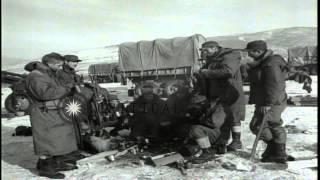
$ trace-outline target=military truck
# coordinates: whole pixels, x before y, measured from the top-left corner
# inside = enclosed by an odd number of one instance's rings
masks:
[[[120,82],[123,84],[125,84],[124,78],[119,68],[119,63],[101,63],[97,64],[93,64],[89,66],[88,71],[88,75],[92,78],[98,83],[113,83]]]
[[[289,48],[288,51],[288,64],[289,64],[297,70],[302,70],[307,72],[311,75],[317,75],[318,70],[317,61],[317,46],[306,46],[302,47],[297,47]]]
[[[190,79],[195,71],[196,71],[201,67],[200,54],[199,50],[202,44],[206,41],[205,37],[199,34],[187,37],[178,37],[170,39],[158,39],[151,41],[127,42],[119,45],[119,65],[124,77],[131,81],[132,85],[131,89],[129,91],[129,95],[137,96],[141,95],[141,89],[148,85],[152,84],[154,93],[155,93],[163,97],[173,93],[175,84],[179,83],[186,84]]]

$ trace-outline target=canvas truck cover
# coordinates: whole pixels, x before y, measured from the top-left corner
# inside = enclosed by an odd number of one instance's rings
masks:
[[[88,73],[91,75],[108,75],[112,73],[113,69],[118,68],[118,63],[103,63],[99,64],[93,64],[89,66]]]
[[[130,42],[120,44],[119,49],[119,63],[120,67],[124,72],[133,71],[138,71],[155,70],[171,68],[177,68],[190,66],[193,67],[198,64],[199,64],[198,60],[200,56],[199,48],[206,40],[204,36],[198,34],[188,37],[180,37],[169,39],[157,39],[152,41],[148,41]]]
[[[301,66],[307,64],[316,64],[317,62],[317,46],[307,46],[303,47],[297,47],[288,49],[288,63],[294,66]]]

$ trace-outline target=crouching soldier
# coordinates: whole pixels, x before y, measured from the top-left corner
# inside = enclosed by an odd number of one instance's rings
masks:
[[[257,134],[260,128],[263,128],[260,139],[264,141],[268,146],[262,156],[261,162],[277,162],[284,163],[287,161],[286,146],[286,132],[282,125],[283,121],[281,117],[282,112],[285,110],[287,101],[287,95],[285,89],[285,69],[286,63],[280,55],[275,55],[272,51],[267,49],[267,44],[261,40],[248,42],[246,49],[250,57],[254,58],[254,62],[248,63],[246,66],[250,83],[250,87],[249,104],[255,104],[255,111],[249,127],[253,133]],[[267,118],[264,128],[260,126],[264,118]]]
[[[142,96],[140,96],[134,101],[127,106],[127,110],[129,114],[132,114],[132,118],[129,123],[131,130],[131,136],[137,140],[146,139],[144,138],[149,138],[153,140],[158,140],[160,136],[160,123],[164,118],[163,112],[165,104],[165,101],[163,100],[157,95],[153,91],[154,86],[150,83],[145,83],[141,89]]]
[[[179,129],[188,127],[188,130],[185,136],[189,140],[187,145],[181,148],[180,152],[184,155],[195,155],[196,152],[191,152],[195,146],[200,147],[200,156],[192,158],[193,163],[203,163],[209,161],[213,159],[215,155],[217,142],[221,134],[220,128],[223,124],[225,120],[226,115],[223,107],[219,101],[213,101],[209,102],[204,96],[196,95],[192,97],[185,119],[185,123],[189,123],[189,126],[183,126],[176,128]]]
[[[59,80],[57,79],[56,72],[62,66],[63,62],[61,55],[54,53],[46,54],[42,59],[42,63],[37,63],[32,66],[34,68],[26,78],[26,89],[30,98],[31,98],[32,102],[30,113],[30,117],[33,135],[33,139],[35,154],[39,155],[39,159],[37,163],[37,167],[40,176],[43,176],[51,178],[58,178],[60,179],[65,177],[60,171],[72,170],[77,168],[75,165],[66,163],[57,159],[56,156],[64,155],[75,151],[78,149],[74,129],[72,124],[63,120],[59,115],[58,108],[57,106],[60,99],[68,95],[72,92],[72,88],[67,88],[61,85]]]

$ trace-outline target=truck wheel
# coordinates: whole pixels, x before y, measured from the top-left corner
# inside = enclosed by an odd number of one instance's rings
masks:
[[[6,98],[5,103],[5,107],[7,111],[13,113],[17,113],[19,111],[26,113],[24,114],[29,114],[30,105],[30,101],[27,97],[22,95],[17,95],[11,94]]]
[[[29,114],[29,110],[30,110],[31,103],[28,97],[27,97],[23,95],[17,95],[15,98],[15,103],[17,107],[16,109],[19,111],[26,113],[24,114]]]
[[[14,106],[14,96],[15,95],[11,94],[5,99],[5,107],[8,112],[12,113],[16,113],[17,111],[15,107]]]

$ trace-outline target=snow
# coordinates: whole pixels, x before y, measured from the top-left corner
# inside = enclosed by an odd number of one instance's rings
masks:
[[[71,180],[82,179],[105,180],[130,179],[253,179],[257,180],[274,179],[301,179],[310,180],[317,179],[317,170],[312,169],[284,170],[278,169],[278,164],[264,164],[256,162],[254,171],[242,171],[225,169],[222,164],[226,162],[232,162],[243,168],[244,164],[248,164],[248,161],[255,136],[250,133],[249,125],[254,109],[254,105],[247,105],[246,114],[246,119],[242,123],[242,135],[243,149],[236,153],[228,153],[220,157],[216,160],[187,170],[188,176],[181,175],[180,171],[174,168],[166,166],[156,168],[146,165],[139,165],[137,157],[129,155],[119,159],[111,163],[104,161],[82,165],[76,170],[65,172],[66,178]],[[37,172],[35,166],[37,159],[33,152],[33,148],[32,137],[21,137],[11,136],[15,128],[20,125],[30,126],[29,116],[23,116],[10,119],[1,117],[1,141],[2,151],[1,168],[2,172],[1,179],[48,179],[37,176]],[[296,157],[310,157],[317,156],[317,130],[317,107],[288,107],[282,115],[285,125],[293,125],[302,129],[306,129],[308,133],[302,133],[288,134],[287,139],[287,152]],[[302,85],[294,82],[287,82],[287,91],[289,95],[306,95],[307,93],[302,89]],[[116,92],[121,91],[122,95],[126,93],[127,88],[118,84],[102,84],[103,87],[107,87],[111,91]],[[312,77],[313,81],[312,90],[311,96],[317,96],[317,77]],[[3,108],[5,97],[12,91],[8,88],[2,88],[2,106]],[[257,155],[262,154],[264,144],[260,142],[257,149]]]

